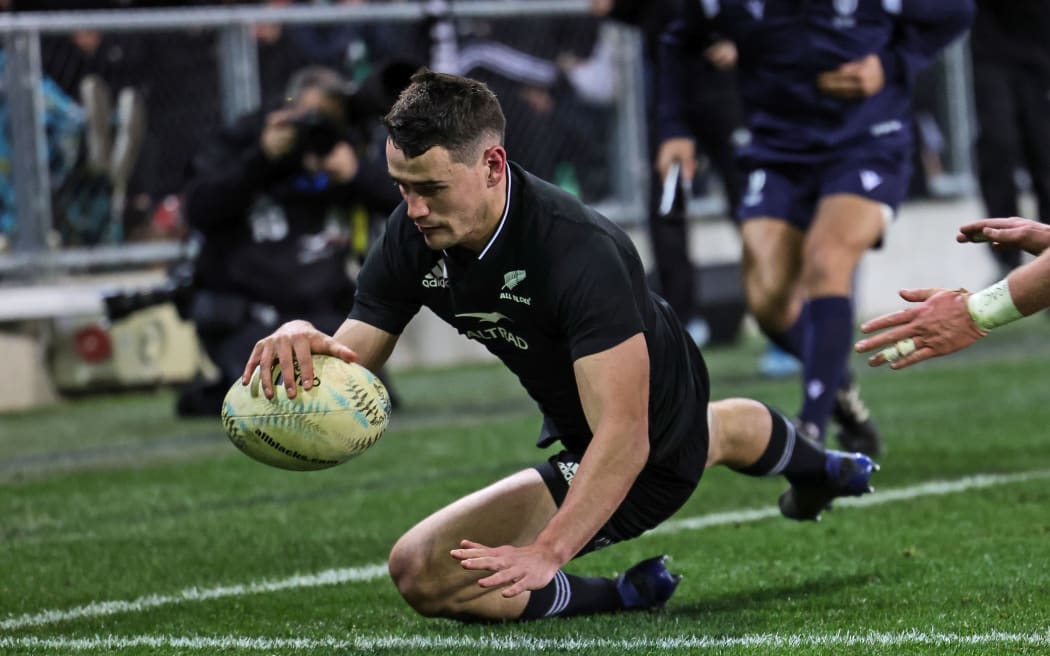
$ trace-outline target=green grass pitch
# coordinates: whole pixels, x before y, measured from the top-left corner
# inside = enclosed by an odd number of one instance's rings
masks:
[[[819,524],[788,522],[774,512],[782,479],[752,479],[722,469],[708,472],[690,502],[661,530],[570,563],[573,572],[612,575],[643,558],[666,552],[685,579],[665,610],[515,624],[472,625],[416,617],[397,595],[382,566],[397,535],[447,501],[546,457],[532,445],[539,425],[535,411],[512,377],[496,365],[404,372],[394,378],[406,403],[379,444],[354,461],[320,473],[284,472],[249,460],[227,441],[217,420],[176,421],[169,390],[87,399],[0,419],[0,654],[324,654],[347,653],[426,654],[552,653],[567,654],[985,654],[1050,653],[1050,327],[1041,316],[999,330],[972,350],[901,372],[868,369],[855,358],[865,397],[888,438],[874,493],[860,504],[838,504]],[[715,398],[748,395],[794,411],[800,394],[796,381],[763,381],[752,373],[761,345],[750,340],[739,347],[708,351]]]

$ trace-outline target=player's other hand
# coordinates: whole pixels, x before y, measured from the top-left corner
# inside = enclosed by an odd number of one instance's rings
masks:
[[[325,171],[336,183],[347,183],[352,181],[356,176],[359,170],[359,160],[352,146],[347,141],[338,141],[327,155],[322,156],[308,152],[303,158],[303,167],[307,170],[313,172]]]
[[[273,333],[257,342],[246,364],[241,381],[245,385],[249,384],[256,366],[261,367],[260,383],[266,399],[272,399],[274,395],[272,377],[269,373],[275,363],[279,365],[288,398],[294,398],[296,394],[296,363],[298,363],[304,389],[309,390],[312,386],[314,375],[312,361],[312,354],[330,355],[351,363],[357,360],[357,354],[348,347],[320,331],[307,321],[295,320],[282,325]]]
[[[727,39],[720,39],[704,50],[704,56],[712,66],[719,70],[727,70],[733,68],[736,64],[738,57],[738,52],[734,42]]]
[[[1050,247],[1050,225],[1018,217],[990,218],[970,223],[960,227],[960,231],[956,238],[959,243],[988,241],[997,246],[1007,246],[1018,247],[1033,255],[1038,255]]]
[[[817,80],[817,87],[827,95],[848,99],[858,99],[873,96],[885,87],[885,74],[881,61],[877,55],[870,54],[860,59],[847,62],[841,65],[837,69],[819,74]]]
[[[952,290],[933,288],[900,290],[900,295],[903,299],[917,304],[901,310],[883,315],[861,325],[862,333],[868,334],[883,330],[880,334],[858,341],[855,345],[855,350],[861,353],[891,348],[902,340],[912,340],[913,351],[899,359],[889,360],[882,350],[869,358],[868,363],[874,367],[889,363],[892,369],[900,369],[931,358],[948,354],[966,348],[987,334],[974,323],[967,306],[968,293],[964,290]]]
[[[279,160],[290,153],[294,148],[296,141],[296,128],[294,124],[296,113],[290,109],[280,109],[269,113],[266,117],[264,129],[260,137],[260,145],[264,154],[268,160],[273,161]]]
[[[655,165],[661,179],[665,178],[672,164],[677,161],[682,165],[682,180],[693,180],[696,168],[695,142],[689,137],[675,137],[662,142],[659,149]]]
[[[504,587],[502,594],[505,598],[513,597],[526,591],[539,589],[549,584],[563,563],[558,561],[554,554],[535,544],[519,547],[507,545],[493,548],[468,540],[461,540],[460,548],[451,550],[450,555],[459,562],[464,569],[470,570],[489,571],[493,574],[480,579],[477,583],[483,588]]]

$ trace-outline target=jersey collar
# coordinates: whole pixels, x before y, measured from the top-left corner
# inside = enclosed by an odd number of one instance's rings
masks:
[[[505,165],[507,183],[506,188],[506,196],[504,209],[500,221],[487,244],[477,256],[477,260],[482,260],[492,247],[501,233],[506,223],[510,213],[511,201],[511,196],[513,181],[513,174],[508,160]],[[448,251],[444,251],[447,257],[449,255]]]

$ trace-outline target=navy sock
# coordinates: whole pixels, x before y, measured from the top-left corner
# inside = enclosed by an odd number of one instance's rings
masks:
[[[531,591],[530,598],[520,619],[529,620],[546,617],[580,615],[600,613],[622,610],[624,607],[616,587],[616,579],[601,577],[584,577],[567,574],[559,569],[551,583],[543,588]]]
[[[808,302],[808,323],[803,351],[803,383],[804,398],[799,417],[803,421],[814,424],[822,434],[834,404],[836,392],[840,387],[850,354],[853,335],[853,310],[850,298],[845,296],[814,298]]]
[[[786,331],[780,332],[765,329],[761,328],[762,331],[772,343],[784,351],[792,355],[801,360],[803,352],[803,339],[805,332],[808,317],[807,312],[807,306],[803,305],[802,311],[797,319]]]
[[[738,472],[753,476],[760,477],[783,474],[787,480],[793,484],[806,485],[818,485],[826,480],[825,465],[826,455],[822,448],[797,435],[795,427],[789,419],[767,405],[772,421],[772,430],[768,444],[764,452],[754,464],[744,468],[733,468]]]

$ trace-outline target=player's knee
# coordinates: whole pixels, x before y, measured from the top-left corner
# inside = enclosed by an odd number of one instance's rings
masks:
[[[790,287],[758,283],[748,285],[747,293],[748,309],[759,325],[766,329],[775,330],[783,330],[784,324],[789,323],[789,316],[793,295]]]
[[[818,248],[812,255],[805,260],[801,278],[803,289],[810,295],[844,294],[848,295],[852,285],[853,271],[855,259],[847,254],[835,253],[826,248],[822,253]]]
[[[446,601],[447,597],[440,588],[432,574],[434,567],[430,557],[430,550],[409,539],[401,538],[392,549],[388,561],[388,571],[399,593],[414,610],[425,617],[447,616],[449,612]]]
[[[764,444],[770,433],[770,414],[768,409],[760,402],[744,398],[730,398],[710,403],[711,413],[711,445],[707,463],[709,467],[719,464],[735,465],[753,461],[755,448],[760,449],[759,445]]]

